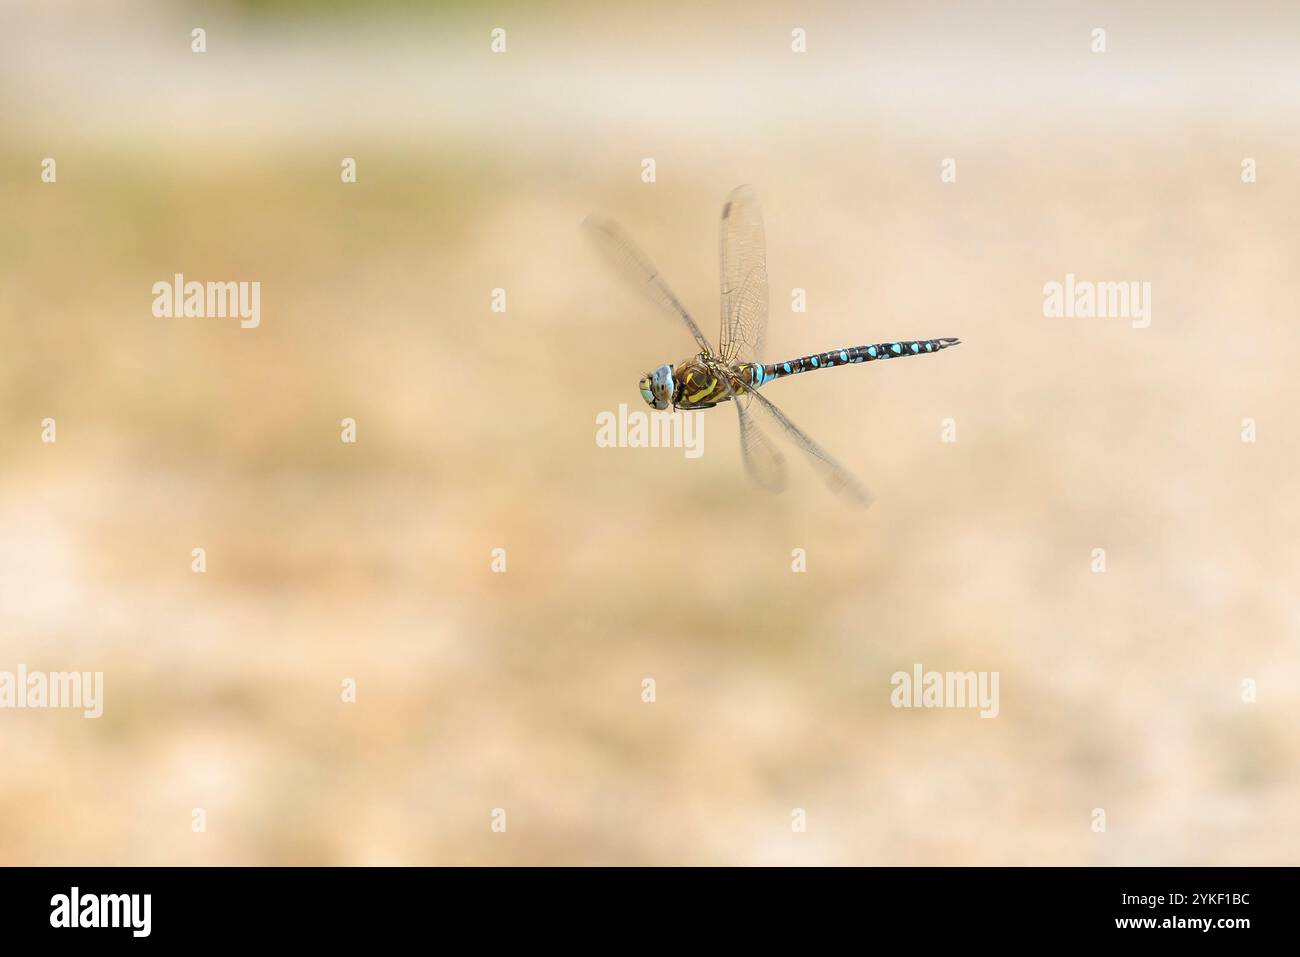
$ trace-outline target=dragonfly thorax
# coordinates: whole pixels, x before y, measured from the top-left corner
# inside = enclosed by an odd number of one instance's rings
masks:
[[[648,404],[659,410],[666,410],[674,403],[677,387],[674,377],[674,367],[670,365],[663,365],[641,378],[640,383],[640,390],[643,397]]]

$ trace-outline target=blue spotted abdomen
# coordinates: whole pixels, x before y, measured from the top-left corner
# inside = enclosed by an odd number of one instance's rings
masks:
[[[752,387],[758,387],[772,380],[817,369],[913,355],[919,355],[937,352],[960,343],[958,338],[942,338],[938,339],[889,342],[834,350],[782,362],[748,366]]]

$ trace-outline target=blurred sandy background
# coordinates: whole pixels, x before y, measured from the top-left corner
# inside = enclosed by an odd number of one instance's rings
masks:
[[[905,11],[850,4],[527,4],[57,3],[4,0],[0,29],[0,669],[103,670],[105,715],[0,711],[0,862],[11,864],[677,863],[780,864],[1282,864],[1300,852],[1297,432],[1300,14],[1292,4],[910,4]],[[712,336],[717,329],[717,212],[729,188],[752,182],[765,206],[772,294],[769,359],[891,338],[962,336],[961,348],[935,357],[828,372],[774,385],[769,395],[870,485],[879,499],[868,513],[847,511],[791,452],[791,490],[770,498],[746,482],[729,408],[707,414],[704,454],[595,447],[596,413],[639,404],[638,376],[691,353],[689,336],[622,288],[576,233],[587,211],[614,215],[653,257]],[[889,675],[919,662],[928,669],[1000,671],[1002,715],[891,709]],[[262,325],[151,316],[151,284],[172,276],[262,282]],[[1042,286],[1066,276],[1153,283],[1153,324],[1042,317]],[[358,420],[357,445],[339,442],[342,417]],[[791,288],[808,289],[808,314],[790,312]],[[57,445],[39,442],[43,417],[58,419]],[[340,183],[342,157],[358,159],[358,183]],[[1241,158],[1257,159],[1259,183],[1241,184]],[[790,53],[791,28],[808,30],[808,53]],[[208,53],[190,53],[192,27],[208,30]],[[207,548],[208,574],[189,571],[193,547]],[[492,288],[508,289],[508,313],[489,311]],[[1108,53],[1088,51],[1095,26],[1108,30]],[[488,51],[495,26],[507,28],[507,54]],[[957,183],[939,182],[942,158],[957,159]],[[490,572],[492,548],[507,548],[508,572]],[[791,809],[807,809],[808,833],[791,833]],[[57,159],[58,184],[39,181],[45,156]],[[639,181],[641,158],[657,160],[658,182]],[[358,703],[340,703],[340,682],[357,679]],[[790,573],[794,547],[807,549],[808,573]],[[657,680],[658,702],[641,703],[642,678]],[[207,833],[190,832],[194,807],[208,811]],[[956,419],[958,442],[939,441],[943,418]],[[1243,679],[1258,681],[1258,703],[1241,702]],[[489,830],[495,807],[508,811],[506,834]]]

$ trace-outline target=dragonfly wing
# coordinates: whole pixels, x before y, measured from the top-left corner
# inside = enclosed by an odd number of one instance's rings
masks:
[[[722,210],[719,240],[721,272],[721,326],[719,346],[723,358],[730,363],[757,362],[762,360],[768,311],[768,282],[765,260],[765,236],[761,212],[755,192],[747,185],[733,190]]]
[[[755,404],[751,407],[758,410],[764,418],[777,424],[789,439],[806,453],[822,474],[828,486],[833,492],[859,507],[866,508],[873,502],[873,496],[851,473],[842,466],[824,449],[797,426],[775,405],[757,391],[751,391]]]
[[[713,352],[698,325],[660,275],[654,264],[626,235],[616,222],[589,215],[583,222],[584,232],[591,237],[607,260],[648,299],[656,305],[680,318],[686,325],[702,351]]]
[[[783,491],[786,485],[786,468],[784,456],[748,410],[748,396],[754,394],[748,390],[739,396],[725,375],[718,380],[735,407],[738,415],[742,460],[749,475],[764,490],[775,493]]]
[[[770,492],[782,492],[786,485],[786,467],[783,455],[748,410],[744,401],[736,401],[735,405],[738,413],[742,458],[748,473],[759,486]]]

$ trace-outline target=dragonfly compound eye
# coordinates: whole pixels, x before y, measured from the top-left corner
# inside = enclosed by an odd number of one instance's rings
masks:
[[[676,389],[672,366],[665,365],[656,369],[650,376],[650,386],[653,400],[651,404],[657,409],[663,410],[669,407],[673,400]]]

